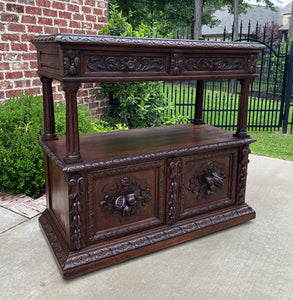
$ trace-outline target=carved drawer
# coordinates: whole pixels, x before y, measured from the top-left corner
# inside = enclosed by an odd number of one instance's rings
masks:
[[[233,148],[235,149],[223,150],[206,154],[196,155],[182,158],[180,167],[182,174],[179,191],[179,214],[178,218],[182,219],[213,211],[235,204],[236,200],[237,163],[238,159],[238,148]]]
[[[164,161],[154,162],[93,172],[88,174],[88,243],[96,243],[105,240],[116,238],[158,226],[164,223],[165,208],[164,207]]]

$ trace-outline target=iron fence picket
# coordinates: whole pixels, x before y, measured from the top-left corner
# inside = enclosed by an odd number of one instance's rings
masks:
[[[290,73],[288,68],[293,64],[293,44],[291,45],[287,42],[274,44],[272,31],[270,35],[270,41],[269,43],[266,25],[261,33],[261,27],[257,21],[255,31],[253,32],[249,21],[248,26],[247,35],[245,36],[242,22],[240,26],[239,40],[258,42],[264,44],[267,48],[260,53],[257,65],[257,72],[259,75],[250,87],[248,113],[248,122],[247,126],[249,130],[265,130],[270,131],[283,129],[284,133],[288,129],[292,134],[293,120],[293,106],[291,98],[290,82],[292,87],[293,75],[293,65]],[[217,81],[205,81],[204,86],[204,92],[203,115],[206,123],[227,129],[234,130],[237,125],[237,113],[240,89],[239,81],[235,80],[219,80]],[[194,82],[180,83],[178,90],[174,93],[173,83],[171,83],[170,97],[174,97],[175,111],[185,115],[192,120],[194,111],[193,108],[195,101],[196,89]],[[222,40],[227,40],[226,28],[224,28],[223,36]],[[289,65],[289,50],[290,48],[292,57]]]

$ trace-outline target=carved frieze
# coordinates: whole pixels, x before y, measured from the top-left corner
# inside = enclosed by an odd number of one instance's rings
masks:
[[[64,50],[64,76],[71,76],[69,77],[80,75],[80,67],[81,63],[79,54],[79,50]]]
[[[220,57],[187,57],[185,60],[185,66],[186,70],[191,71],[220,71],[239,70],[243,69],[243,65],[244,61],[243,58]]]
[[[250,150],[248,145],[245,145],[242,149],[241,153],[240,164],[240,168],[239,187],[238,200],[238,204],[240,204],[244,203],[245,197],[246,180],[247,176],[247,170],[249,159],[248,161],[248,156],[251,151]]]
[[[190,178],[189,183],[188,191],[195,194],[195,200],[204,200],[218,191],[222,189],[225,183],[226,176],[222,168],[217,162],[213,161],[209,161],[209,162],[202,165],[196,172],[193,177]]]
[[[125,177],[116,179],[111,183],[104,186],[103,191],[103,199],[100,203],[101,207],[110,209],[113,213],[118,212],[124,217],[130,216],[136,213],[138,204],[140,204],[143,208],[152,198],[150,190],[145,181],[138,179],[134,176]]]
[[[69,181],[68,185],[69,189],[69,196],[71,211],[70,209],[71,219],[71,227],[72,229],[71,234],[71,238],[74,242],[75,246],[76,249],[80,249],[81,245],[81,215],[80,217],[82,201],[83,193],[83,177],[78,174],[74,174]]]
[[[165,61],[163,57],[155,56],[150,57],[130,56],[91,56],[87,58],[87,68],[91,71],[96,72],[100,72],[104,71],[109,72],[121,72],[125,71],[126,72],[161,72],[165,70]]]

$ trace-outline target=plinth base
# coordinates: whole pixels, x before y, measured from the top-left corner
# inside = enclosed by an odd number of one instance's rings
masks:
[[[170,226],[165,226],[161,228],[152,230],[110,242],[89,246],[81,250],[69,251],[55,223],[54,219],[48,210],[43,213],[39,220],[41,228],[45,235],[63,276],[66,279],[81,275],[85,273],[118,263],[146,254],[174,245],[205,235],[236,225],[240,224],[255,218],[255,211],[246,204],[227,209],[224,209],[213,214],[209,214]]]

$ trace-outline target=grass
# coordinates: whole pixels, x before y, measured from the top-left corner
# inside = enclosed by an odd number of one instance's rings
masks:
[[[293,134],[283,134],[279,132],[252,131],[248,132],[252,137],[256,139],[256,143],[250,144],[251,153],[257,155],[293,161]]]

